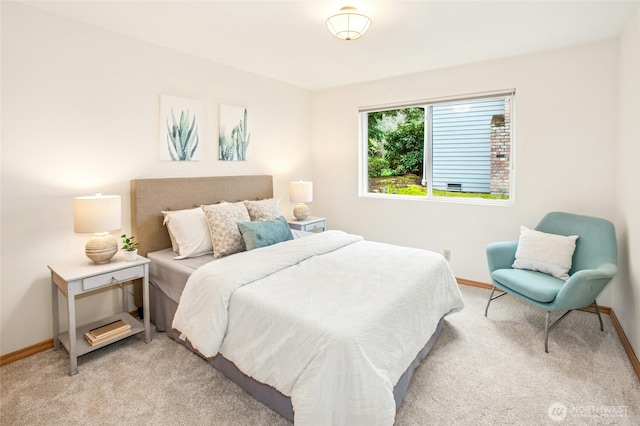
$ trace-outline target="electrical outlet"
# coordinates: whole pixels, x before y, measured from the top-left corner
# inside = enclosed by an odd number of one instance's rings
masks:
[[[446,249],[443,252],[443,254],[444,258],[448,261],[450,261],[451,254],[450,250]]]

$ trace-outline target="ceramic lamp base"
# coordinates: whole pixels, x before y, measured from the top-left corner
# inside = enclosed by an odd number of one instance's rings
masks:
[[[96,235],[89,239],[85,247],[85,255],[96,264],[102,264],[109,263],[118,250],[118,242],[114,236],[107,234],[99,234],[101,235]]]
[[[294,206],[293,214],[296,219],[301,221],[302,220],[306,219],[309,215],[309,208],[303,203],[297,203],[295,207]]]

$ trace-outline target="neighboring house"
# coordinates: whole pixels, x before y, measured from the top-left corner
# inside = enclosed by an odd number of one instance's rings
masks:
[[[496,127],[494,117],[503,117],[501,122],[504,126],[505,102],[502,98],[479,101],[473,101],[454,107],[447,104],[432,106],[432,130],[431,134],[433,155],[433,187],[440,190],[488,193],[493,192],[491,174],[493,161],[500,161],[505,157],[492,156],[492,142],[493,128]]]

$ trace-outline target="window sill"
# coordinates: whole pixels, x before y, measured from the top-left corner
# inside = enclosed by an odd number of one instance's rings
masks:
[[[358,197],[367,198],[391,200],[405,200],[421,202],[451,203],[456,204],[486,205],[493,206],[505,206],[507,207],[515,205],[513,198],[506,200],[500,200],[477,198],[455,197],[423,196],[390,194],[370,193],[360,193]]]

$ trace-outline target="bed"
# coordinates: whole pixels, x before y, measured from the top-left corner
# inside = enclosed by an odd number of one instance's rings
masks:
[[[442,256],[426,251],[366,241],[360,237],[337,230],[298,238],[216,259],[209,255],[176,260],[169,234],[163,223],[163,211],[176,211],[221,203],[273,199],[273,180],[270,175],[214,177],[141,179],[131,181],[132,230],[139,242],[139,252],[150,259],[150,301],[151,321],[173,339],[204,357],[216,368],[261,402],[296,424],[391,424],[408,388],[414,371],[434,345],[442,328],[445,316],[462,308],[463,301],[453,275]],[[213,276],[220,283],[225,276],[231,277],[225,284],[209,285]],[[399,278],[398,264],[410,274]],[[388,266],[380,259],[391,259]]]

